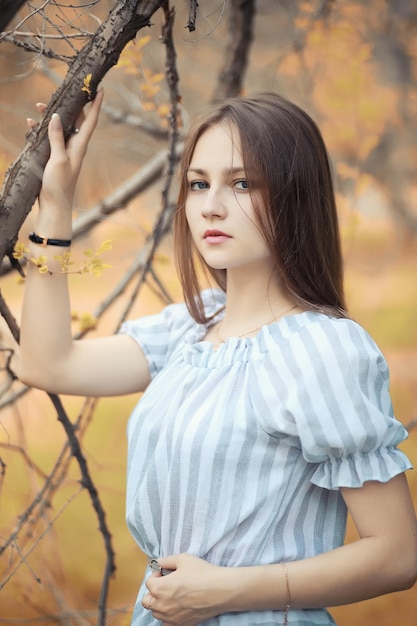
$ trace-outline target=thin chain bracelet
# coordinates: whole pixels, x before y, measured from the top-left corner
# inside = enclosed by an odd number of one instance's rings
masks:
[[[289,582],[288,573],[287,567],[285,563],[282,563],[283,568],[284,572],[284,576],[286,591],[286,600],[284,612],[284,620],[283,622],[284,626],[288,626],[289,621],[288,620],[288,614],[291,607],[291,598]]]

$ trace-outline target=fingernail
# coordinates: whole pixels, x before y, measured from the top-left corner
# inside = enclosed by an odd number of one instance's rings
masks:
[[[54,129],[60,129],[61,127],[60,117],[57,113],[53,113],[51,119],[51,124]]]

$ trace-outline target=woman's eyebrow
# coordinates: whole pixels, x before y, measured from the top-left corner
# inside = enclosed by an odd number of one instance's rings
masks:
[[[238,173],[245,172],[245,168],[242,166],[238,166],[240,167],[234,167],[225,169],[224,172],[226,174],[233,174],[231,175]],[[203,169],[196,167],[189,167],[186,172],[191,172],[196,173],[201,175],[205,175],[207,172]]]

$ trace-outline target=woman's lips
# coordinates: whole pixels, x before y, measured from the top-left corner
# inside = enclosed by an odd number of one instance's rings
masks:
[[[209,244],[219,244],[223,243],[231,238],[230,236],[223,232],[215,229],[211,229],[213,230],[206,230],[203,236],[204,240]]]

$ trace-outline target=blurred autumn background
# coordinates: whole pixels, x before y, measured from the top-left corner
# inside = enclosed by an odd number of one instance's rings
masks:
[[[140,29],[134,40],[125,46],[117,64],[104,75],[105,105],[78,187],[74,217],[77,228],[73,272],[70,277],[75,334],[95,335],[115,331],[121,320],[159,310],[166,302],[182,298],[173,266],[169,225],[176,184],[169,179],[173,144],[179,144],[192,118],[227,88],[247,93],[271,89],[297,102],[310,113],[322,129],[334,166],[346,269],[346,288],[352,316],[370,332],[385,354],[391,369],[391,387],[396,415],[409,428],[410,437],[401,447],[417,466],[417,255],[417,4],[412,0],[314,1],[292,0],[203,0],[198,5],[188,0],[173,0],[151,14],[150,27]],[[0,328],[0,624],[128,625],[145,562],[124,525],[126,422],[138,397],[99,400],[62,398],[57,401],[36,390],[28,390],[13,378],[13,354],[23,292],[22,279],[11,267],[6,253],[0,280],[3,319]],[[25,147],[26,117],[37,117],[35,102],[49,102],[68,71],[68,60],[76,55],[115,6],[129,3],[104,1],[35,2],[24,3],[0,36],[0,169],[7,183],[7,169]],[[417,588],[331,611],[340,626],[417,626]],[[113,248],[98,256],[109,267],[101,272],[76,273],[88,252],[111,238]],[[236,85],[227,73],[227,50],[241,34],[246,46],[234,55],[242,61]],[[160,34],[171,8],[176,7],[173,34],[176,58]],[[19,240],[25,241],[33,219],[30,212],[20,229]],[[179,84],[172,83],[172,65],[167,68],[167,53],[178,70]],[[410,471],[408,478],[417,505],[417,475]],[[80,444],[75,459],[68,444],[68,436]],[[0,240],[9,215],[0,212]],[[62,414],[75,428],[64,431]],[[355,538],[350,524],[347,539]],[[116,572],[110,576],[114,554]],[[195,29],[186,28],[195,17]],[[171,160],[165,157],[171,145]]]

